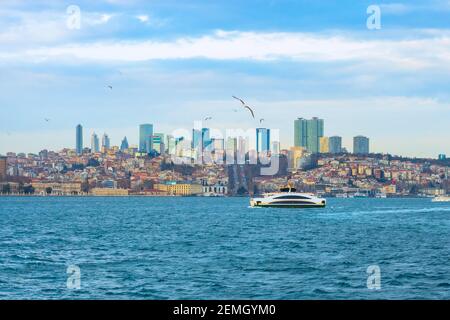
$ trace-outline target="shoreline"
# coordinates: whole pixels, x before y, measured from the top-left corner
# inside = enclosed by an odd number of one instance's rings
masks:
[[[242,196],[234,196],[230,195],[220,196],[199,196],[191,195],[193,196],[173,195],[141,195],[137,194],[125,195],[90,195],[92,194],[84,195],[39,195],[11,194],[0,194],[0,197],[9,197],[40,198],[44,198],[48,197],[53,198],[83,198],[87,197],[92,198],[136,198],[140,197],[163,198],[250,198],[255,197],[250,195]],[[396,196],[391,196],[386,198],[368,197],[353,197],[345,198],[333,197],[329,197],[323,196],[323,198],[328,199],[381,199],[379,200],[388,199],[402,199],[406,198],[423,199],[433,199],[433,196],[425,196],[407,195],[403,196],[400,195]]]

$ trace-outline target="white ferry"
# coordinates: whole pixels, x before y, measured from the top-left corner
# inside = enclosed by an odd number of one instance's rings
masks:
[[[432,202],[450,202],[450,196],[437,196],[432,199]]]
[[[322,198],[317,197],[311,194],[303,193],[297,193],[295,188],[282,188],[280,192],[274,193],[267,193],[258,198],[252,198],[250,201],[250,205],[253,207],[266,207],[289,208],[303,208],[326,207],[326,200]]]

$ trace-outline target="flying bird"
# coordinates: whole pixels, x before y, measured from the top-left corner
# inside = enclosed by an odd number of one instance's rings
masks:
[[[43,119],[47,122],[49,122],[51,120],[48,118]]]
[[[106,86],[111,90],[114,88],[110,85]]]
[[[213,118],[211,117],[207,117],[203,120],[206,121],[210,120]]]
[[[264,122],[266,120],[262,118],[261,120],[260,118],[260,123]]]
[[[255,118],[255,115],[253,110],[241,99],[235,96],[231,96],[235,99],[239,101],[240,101],[244,108],[249,110],[252,115],[253,118]]]

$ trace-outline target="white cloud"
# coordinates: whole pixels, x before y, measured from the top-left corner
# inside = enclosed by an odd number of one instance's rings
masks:
[[[373,40],[353,37],[348,35],[335,35],[279,32],[281,33],[233,32],[218,31],[212,34],[196,37],[184,37],[168,41],[117,41],[42,47],[16,52],[0,52],[0,58],[21,59],[44,61],[48,59],[66,58],[102,62],[114,61],[121,62],[131,62],[161,59],[183,59],[200,58],[222,60],[246,59],[251,60],[272,60],[285,59],[301,61],[328,62],[359,61],[376,65],[383,63],[396,69],[415,70],[431,67],[442,67],[449,66],[450,58],[450,37],[447,32],[436,35],[423,36],[420,38],[403,40],[393,39],[377,39]]]
[[[140,15],[136,16],[137,19],[143,23],[145,23],[149,21],[149,16],[147,15]]]

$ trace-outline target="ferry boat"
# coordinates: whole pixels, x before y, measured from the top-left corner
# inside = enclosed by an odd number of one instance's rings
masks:
[[[297,193],[295,188],[281,188],[280,192],[274,193],[267,193],[262,195],[262,197],[258,197],[250,199],[250,205],[253,207],[265,207],[288,208],[313,208],[322,207],[322,208],[326,206],[326,200],[322,198],[317,197],[311,194],[303,193]]]
[[[450,196],[437,196],[432,199],[432,202],[450,202]]]

